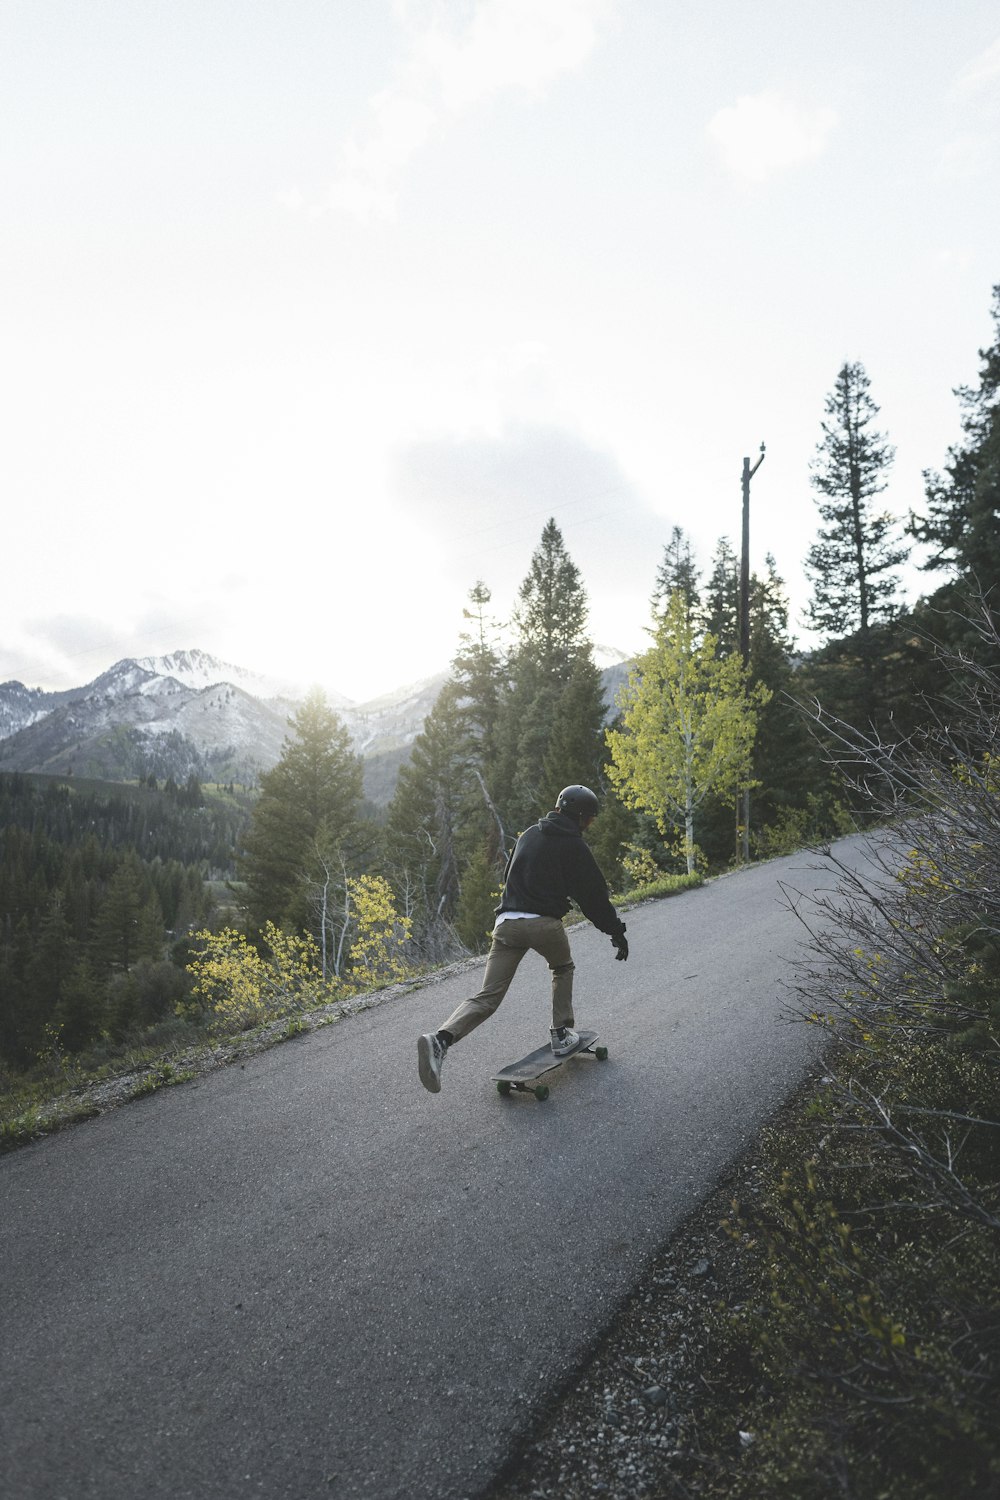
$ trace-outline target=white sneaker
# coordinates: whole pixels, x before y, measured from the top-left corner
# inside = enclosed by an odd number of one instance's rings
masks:
[[[569,1027],[562,1028],[550,1028],[550,1035],[552,1052],[557,1057],[568,1056],[580,1046],[581,1039],[577,1031]]]
[[[418,1066],[420,1079],[426,1089],[432,1092],[439,1092],[441,1088],[441,1069],[447,1053],[447,1048],[434,1032],[419,1036],[417,1047],[418,1053]]]

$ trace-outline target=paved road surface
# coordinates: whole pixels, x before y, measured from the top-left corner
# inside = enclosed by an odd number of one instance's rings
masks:
[[[654,1252],[803,1075],[817,1040],[807,1027],[784,1020],[778,982],[800,934],[777,889],[780,878],[804,887],[818,880],[804,855],[750,870],[627,915],[632,958],[617,964],[610,941],[588,926],[574,930],[578,1021],[600,1030],[612,1053],[606,1064],[580,1058],[553,1074],[550,1099],[499,1098],[488,1076],[545,1035],[547,976],[541,960],[528,956],[499,1014],[449,1056],[441,1096],[426,1094],[415,1076],[415,1041],[478,984],[476,967],[246,1062],[143,1100],[0,1160],[0,1492],[5,1500],[224,1500],[244,1496],[454,1500],[480,1492],[510,1453],[541,1402],[583,1358]]]

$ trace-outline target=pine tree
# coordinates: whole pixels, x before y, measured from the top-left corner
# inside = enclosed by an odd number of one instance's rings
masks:
[[[490,934],[495,922],[495,909],[499,902],[502,883],[502,872],[498,870],[494,852],[490,844],[484,843],[474,853],[464,869],[459,903],[455,918],[455,930],[462,944],[474,953],[480,951],[488,945]]]
[[[697,567],[691,541],[680,526],[673,525],[669,542],[664,546],[662,559],[657,572],[651,603],[654,618],[658,618],[665,613],[675,593],[679,591],[684,598],[689,612],[693,614],[699,606],[699,571]]]
[[[955,393],[961,405],[964,442],[951,448],[943,475],[926,472],[927,516],[921,519],[911,513],[908,524],[910,534],[933,549],[923,568],[948,571],[964,585],[988,596],[1000,583],[1000,283],[993,288],[994,343],[980,353],[981,366],[978,389],[959,387]]]
[[[102,992],[88,959],[79,960],[70,971],[62,988],[56,1015],[62,1044],[71,1052],[80,1051],[98,1036],[105,1018],[105,1004]]]
[[[461,891],[459,841],[463,807],[468,804],[474,743],[461,702],[459,685],[453,680],[444,686],[414,743],[409,762],[402,767],[387,818],[386,835],[387,858],[398,894],[405,900],[405,912],[416,919],[416,940],[425,948],[427,958],[434,958],[442,944],[441,932],[454,918]]]
[[[50,1007],[58,1001],[64,984],[77,957],[77,949],[66,917],[64,897],[58,888],[50,896],[34,940],[31,960],[28,969],[28,979],[33,990]]]
[[[130,850],[115,870],[95,918],[91,951],[95,966],[102,974],[128,973],[139,960],[161,957],[165,938],[165,931],[158,900],[136,855]]]
[[[738,556],[727,537],[721,537],[716,546],[702,603],[701,620],[705,630],[716,638],[719,654],[725,656],[739,650],[740,565]]]
[[[545,750],[542,781],[552,805],[561,788],[570,784],[581,784],[596,788],[602,781],[605,747],[601,730],[606,714],[606,703],[599,670],[589,654],[579,656],[574,665],[569,679],[556,701],[554,720]]]
[[[466,934],[474,934],[474,946],[480,946],[481,931],[491,916],[508,848],[493,800],[501,695],[505,680],[504,662],[498,643],[498,627],[487,611],[492,595],[481,579],[469,593],[469,606],[462,611],[467,628],[461,635],[451,679],[446,683],[413,746],[410,758],[400,771],[385,830],[385,864],[404,909],[414,920],[413,942],[426,961],[438,961],[455,951],[456,940],[467,945]],[[482,892],[488,893],[489,909],[483,910]]]
[[[817,502],[823,525],[806,558],[806,568],[813,576],[813,595],[806,614],[811,627],[836,639],[831,666],[846,665],[850,697],[838,696],[837,683],[827,680],[834,690],[828,706],[853,719],[876,723],[881,717],[876,629],[892,619],[897,608],[898,578],[894,570],[907,558],[907,547],[899,543],[893,516],[875,509],[874,500],[885,488],[895,450],[872,425],[880,409],[869,395],[869,380],[861,363],[844,364],[825,406],[827,418],[813,465],[812,483],[821,498]]]
[[[542,677],[565,683],[578,656],[590,649],[585,632],[588,609],[586,595],[579,570],[569,557],[560,531],[553,518],[544,527],[539,545],[532,557],[528,573],[520,587],[514,617],[522,651],[528,652]]]
[[[765,576],[752,575],[750,582],[750,679],[765,685],[771,697],[759,709],[752,763],[752,777],[759,787],[753,797],[751,827],[755,831],[784,815],[788,808],[804,808],[819,784],[825,780],[802,712],[795,703],[796,689],[792,642],[789,634],[788,605],[784,582],[778,575],[774,558],[767,555]]]
[[[42,1029],[56,1012],[77,955],[77,950],[66,917],[62,894],[57,890],[51,894],[31,946],[31,956],[26,966],[25,975],[31,1002],[33,1040],[37,1046],[40,1042]]]
[[[501,701],[506,678],[506,662],[499,644],[499,624],[487,613],[491,598],[490,590],[480,579],[469,593],[470,607],[462,610],[470,627],[459,636],[459,648],[452,662],[453,679],[458,689],[470,745],[468,788],[461,816],[460,855],[464,863],[485,846],[490,864],[502,872],[507,852],[504,834],[498,822],[495,806]]]
[[[279,762],[261,777],[261,789],[238,866],[244,885],[244,899],[251,922],[259,932],[268,920],[304,933],[315,927],[314,891],[324,878],[324,865],[350,864],[359,854],[361,840],[362,761],[353,751],[348,731],[321,691],[313,690],[289,722],[293,737],[286,739]]]
[[[808,608],[809,623],[818,631],[838,636],[859,632],[864,641],[876,623],[893,616],[898,581],[894,571],[906,558],[908,550],[894,538],[896,523],[888,513],[874,511],[874,498],[884,490],[895,451],[882,434],[871,427],[880,410],[869,394],[870,382],[861,363],[847,363],[840,369],[834,390],[827,398],[821,438],[813,465],[812,484],[821,498],[817,502],[823,525],[807,556],[806,568],[814,577],[813,597]]]
[[[481,761],[488,764],[492,757],[499,705],[499,695],[503,661],[497,642],[499,628],[487,611],[492,598],[490,589],[479,579],[468,595],[470,607],[463,609],[463,617],[469,624],[469,629],[460,635],[458,649],[452,663],[452,676],[460,689],[470,730],[477,742]]]
[[[40,1018],[29,987],[24,978],[32,949],[32,933],[26,915],[15,921],[10,914],[0,924],[0,1057],[22,1068],[29,1063],[40,1046],[46,1017]]]
[[[514,621],[518,636],[509,662],[498,718],[498,744],[495,765],[496,796],[506,828],[514,835],[550,807],[566,778],[557,772],[548,754],[554,734],[573,738],[574,754],[598,766],[604,709],[593,693],[594,668],[591,644],[586,634],[587,601],[579,570],[569,557],[555,520],[548,521],[520,589]],[[565,718],[569,714],[578,715],[571,726]],[[562,701],[572,681],[575,689]]]

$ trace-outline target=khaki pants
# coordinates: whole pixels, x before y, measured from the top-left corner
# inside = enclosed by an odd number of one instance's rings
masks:
[[[552,1027],[573,1026],[572,992],[574,967],[566,930],[560,920],[541,916],[501,921],[495,931],[481,989],[475,996],[463,1002],[440,1029],[449,1031],[457,1040],[467,1035],[491,1016],[500,1005],[526,952],[531,949],[539,953],[548,963],[552,979]]]

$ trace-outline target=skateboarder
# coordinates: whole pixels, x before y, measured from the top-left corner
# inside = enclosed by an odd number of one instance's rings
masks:
[[[552,977],[552,1010],[551,1045],[555,1057],[568,1056],[579,1044],[572,1007],[573,965],[567,934],[562,921],[573,900],[596,927],[610,936],[618,960],[628,960],[626,929],[610,900],[607,884],[583,835],[598,813],[598,797],[587,787],[571,784],[558,795],[556,809],[520,835],[505,869],[503,892],[481,990],[459,1006],[438,1031],[422,1035],[418,1041],[418,1065],[421,1082],[430,1092],[440,1092],[442,1067],[448,1048],[490,1017],[499,1006],[525,953],[532,948],[548,962]]]

